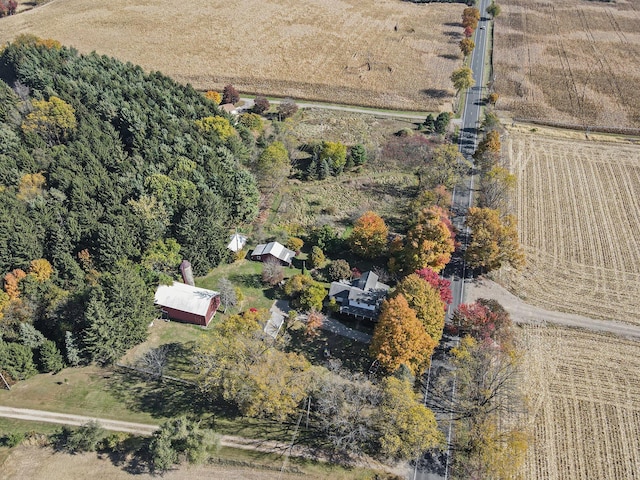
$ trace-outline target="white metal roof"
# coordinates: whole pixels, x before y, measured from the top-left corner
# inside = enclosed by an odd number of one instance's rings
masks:
[[[171,286],[167,285],[161,285],[157,288],[154,299],[154,303],[161,306],[199,315],[205,315],[209,307],[211,299],[219,294],[218,292],[188,285],[183,283],[175,282]]]
[[[251,255],[265,255],[269,254],[285,262],[290,263],[292,258],[296,255],[294,251],[288,249],[278,242],[269,242],[271,243],[257,245]]]
[[[230,243],[226,247],[234,252],[237,252],[243,249],[246,243],[247,237],[240,234],[236,233],[230,237]]]

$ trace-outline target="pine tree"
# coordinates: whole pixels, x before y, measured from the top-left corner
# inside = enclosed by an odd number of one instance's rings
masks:
[[[74,335],[69,331],[65,331],[65,343],[66,357],[67,361],[71,366],[75,366],[79,365],[80,361],[80,353],[75,340]]]
[[[326,159],[323,159],[320,163],[318,169],[318,178],[319,180],[323,180],[327,178],[330,175],[331,171],[328,163]]]
[[[64,360],[59,350],[54,342],[50,340],[46,340],[40,347],[38,351],[39,355],[40,370],[46,373],[50,372],[57,373],[64,368]]]

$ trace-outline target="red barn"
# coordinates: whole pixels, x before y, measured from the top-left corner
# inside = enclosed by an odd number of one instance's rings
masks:
[[[175,282],[171,286],[165,285],[160,285],[156,291],[155,296],[154,303],[159,306],[162,312],[172,319],[203,326],[207,326],[215,314],[220,303],[220,297],[218,292],[188,285],[183,283]]]

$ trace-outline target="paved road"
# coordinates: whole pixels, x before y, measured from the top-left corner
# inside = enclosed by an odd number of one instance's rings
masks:
[[[480,0],[478,6],[481,16],[474,38],[475,46],[471,60],[471,65],[475,86],[467,90],[462,113],[459,141],[459,151],[471,162],[478,142],[478,129],[481,117],[484,87],[485,63],[486,59],[489,22],[486,12],[491,0]],[[460,233],[458,239],[462,246],[461,251],[457,252],[443,274],[450,279],[453,297],[453,301],[448,310],[448,320],[459,304],[465,302],[465,289],[466,283],[470,278],[470,272],[463,259],[464,250],[468,242],[469,233],[464,224],[466,213],[473,201],[473,192],[475,179],[473,173],[465,179],[462,186],[455,187],[452,200],[453,223]],[[450,451],[442,458],[432,459],[424,469],[419,463],[414,469],[413,474],[410,478],[414,480],[447,480],[449,475]],[[451,430],[451,420],[448,435],[450,440]],[[424,396],[428,395],[428,385]]]
[[[314,108],[372,115],[378,117],[382,117],[423,121],[429,113],[425,112],[403,112],[379,109],[369,109],[352,106],[327,104],[321,103],[295,101],[299,108]],[[253,98],[243,97],[240,100],[245,103],[236,109],[239,112],[244,112],[250,110],[253,106],[254,102]],[[281,100],[270,100],[270,104],[279,104]]]

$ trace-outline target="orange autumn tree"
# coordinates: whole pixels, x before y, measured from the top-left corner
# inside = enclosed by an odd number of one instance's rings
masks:
[[[423,372],[436,345],[435,341],[430,337],[403,295],[399,295],[383,302],[380,315],[375,329],[370,348],[371,355],[378,360],[383,368],[389,372],[395,372],[403,363],[416,375]]]
[[[453,228],[450,219],[444,210],[438,207],[423,208],[419,213],[416,224],[408,231],[403,252],[405,271],[414,271],[429,267],[438,272],[448,263],[455,248]]]
[[[388,228],[382,218],[373,211],[367,211],[355,222],[353,230],[349,238],[351,249],[355,254],[365,258],[377,258],[385,252],[387,246]]]
[[[20,269],[15,269],[4,276],[4,287],[5,291],[12,301],[20,297],[19,281],[26,277],[26,273]]]

